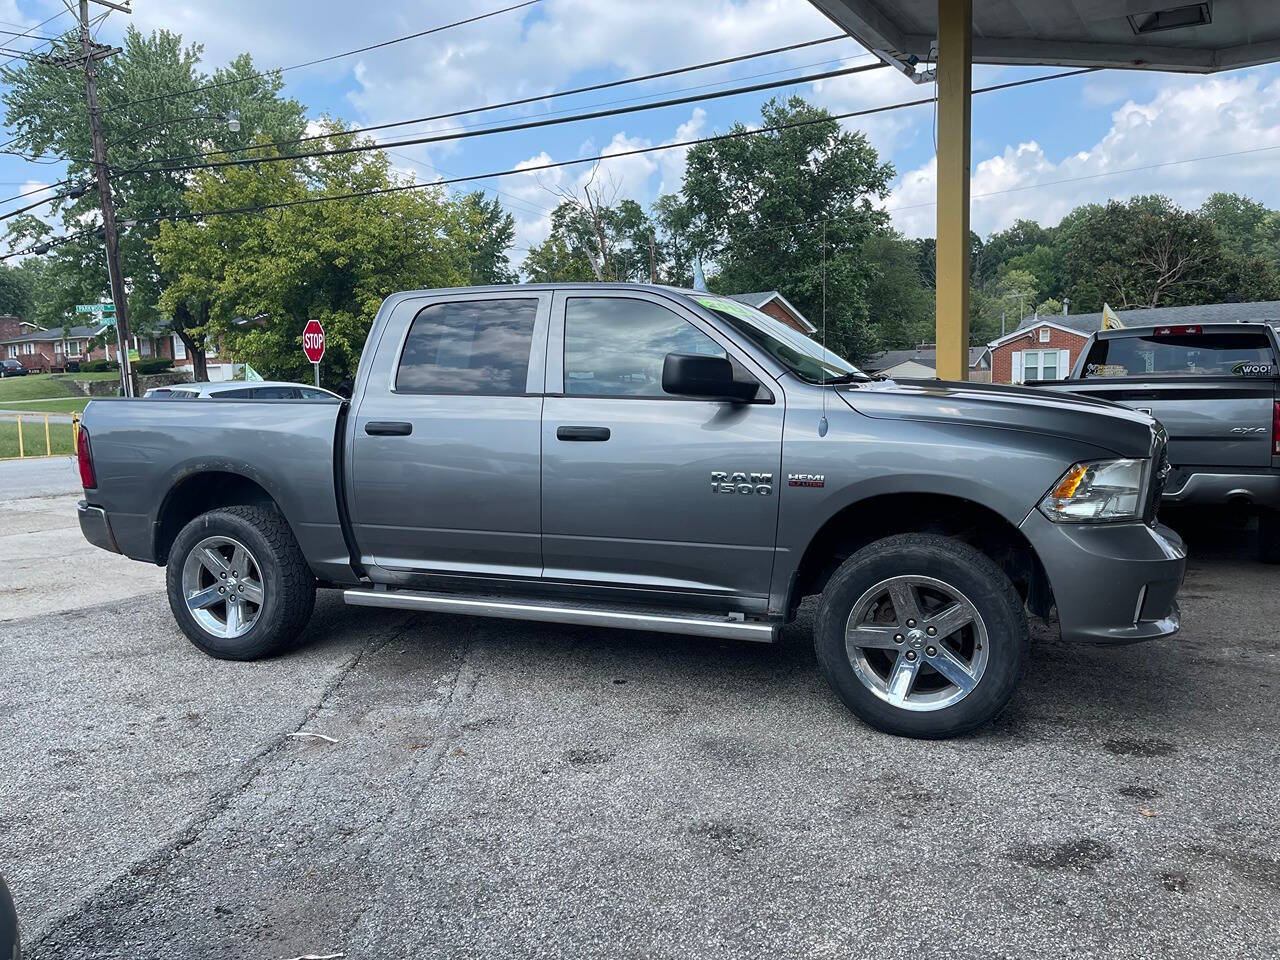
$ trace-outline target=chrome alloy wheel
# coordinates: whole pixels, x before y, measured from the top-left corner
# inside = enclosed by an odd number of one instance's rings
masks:
[[[913,711],[943,710],[965,698],[980,682],[988,661],[989,647],[986,627],[975,605],[955,587],[928,576],[907,575],[885,579],[865,591],[853,606],[845,629],[847,655],[859,680],[879,698],[896,707]]]
[[[204,631],[216,637],[228,639],[242,636],[252,628],[260,616],[264,600],[264,586],[260,568],[255,558],[241,543],[225,536],[211,536],[198,542],[187,555],[182,572],[182,590],[188,611]]]

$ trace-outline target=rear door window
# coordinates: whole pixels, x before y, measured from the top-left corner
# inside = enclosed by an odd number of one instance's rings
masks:
[[[1262,330],[1243,331],[1233,332],[1149,334],[1140,336],[1099,339],[1092,345],[1081,374],[1086,379],[1192,377],[1264,377],[1277,375],[1276,360],[1267,334]]]
[[[539,300],[533,299],[475,300],[433,304],[420,311],[411,324],[396,374],[395,389],[399,393],[424,394],[522,395],[526,393],[532,338]]]

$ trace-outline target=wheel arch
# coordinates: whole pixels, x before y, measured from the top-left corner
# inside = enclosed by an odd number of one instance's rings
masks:
[[[830,516],[810,539],[794,572],[787,600],[787,613],[790,617],[804,597],[818,594],[843,561],[867,544],[897,533],[932,533],[959,538],[988,556],[1007,574],[1023,601],[1038,615],[1047,616],[1052,605],[1052,590],[1045,570],[1029,539],[1011,522],[994,508],[962,496],[930,492],[896,492],[875,494],[847,504]]]
[[[153,550],[156,564],[165,565],[169,551],[179,532],[194,518],[213,509],[231,506],[263,506],[285,517],[275,497],[257,480],[232,468],[219,467],[200,470],[183,475],[171,485],[160,506],[153,525]]]

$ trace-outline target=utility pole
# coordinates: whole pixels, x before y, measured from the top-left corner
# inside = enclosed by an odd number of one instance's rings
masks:
[[[100,199],[108,272],[118,337],[121,347],[119,356],[125,397],[137,396],[137,384],[129,355],[128,345],[131,340],[126,289],[120,259],[118,231],[112,197],[110,178],[96,89],[96,61],[117,51],[94,44],[90,33],[89,0],[79,0],[79,23],[85,72],[86,94],[92,139],[92,153]],[[125,13],[131,13],[128,7],[105,0],[92,1]]]
[[[649,235],[650,282],[655,285],[658,283],[656,265],[655,238],[654,230],[650,227]]]

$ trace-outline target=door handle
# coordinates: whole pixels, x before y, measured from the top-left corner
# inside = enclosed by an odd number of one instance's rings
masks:
[[[365,424],[365,431],[367,435],[376,436],[407,436],[412,434],[412,424],[408,422],[392,421],[370,421]]]
[[[563,441],[593,442],[609,441],[611,434],[610,429],[606,427],[590,426],[559,426],[556,432],[557,439]]]

